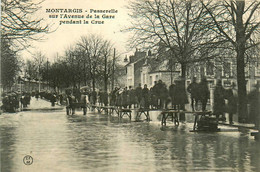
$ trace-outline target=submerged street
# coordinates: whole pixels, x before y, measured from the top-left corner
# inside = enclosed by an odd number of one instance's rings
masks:
[[[222,132],[190,132],[193,126],[193,116],[188,116],[188,122],[177,127],[172,123],[168,122],[167,126],[162,127],[157,112],[151,113],[151,122],[135,122],[133,117],[131,123],[127,117],[119,121],[117,115],[111,116],[89,111],[86,116],[82,116],[82,111],[76,111],[76,115],[72,116],[67,116],[65,110],[55,110],[57,111],[31,109],[33,111],[26,111],[15,113],[5,113],[0,115],[1,165],[1,171],[5,172],[8,171],[260,171],[260,143],[256,141],[248,134],[248,130],[240,131],[236,128],[220,126]],[[51,107],[49,102],[42,100],[33,98],[30,107],[36,105]],[[27,155],[33,156],[33,163],[30,165],[24,165],[23,158]]]

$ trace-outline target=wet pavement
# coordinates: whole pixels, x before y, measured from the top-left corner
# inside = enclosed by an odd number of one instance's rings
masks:
[[[139,122],[131,121],[127,118],[119,120],[116,115],[110,116],[91,111],[84,117],[81,111],[77,111],[75,116],[67,116],[64,110],[46,111],[27,111],[11,114],[5,113],[0,115],[1,165],[1,171],[33,171],[58,171],[120,171],[211,171],[260,171],[260,143],[255,141],[248,133],[250,132],[246,129],[240,130],[225,126],[221,126],[221,132],[210,133],[204,132],[190,132],[193,126],[193,116],[187,117],[188,122],[177,127],[169,122],[165,128],[161,126],[158,116],[158,112],[151,112],[151,122]],[[49,102],[33,99],[30,106],[51,107]],[[33,156],[33,163],[30,165],[24,165],[23,158],[27,155]]]

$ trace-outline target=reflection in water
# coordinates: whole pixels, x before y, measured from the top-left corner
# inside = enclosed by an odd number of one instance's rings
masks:
[[[165,127],[161,127],[160,122],[156,120],[157,116],[152,116],[153,121],[149,123],[145,122],[129,122],[129,119],[118,120],[118,118],[96,113],[90,113],[86,116],[79,115],[71,116],[66,116],[64,112],[46,113],[23,112],[15,114],[5,114],[0,116],[1,162],[1,171],[259,171],[260,154],[259,152],[260,144],[252,139],[247,133],[242,133],[235,130],[226,128],[227,132],[205,133],[188,132],[192,127],[192,123],[181,124],[179,127],[175,127],[171,124]],[[25,155],[30,155],[34,158],[34,162],[30,167],[23,164],[22,160]]]

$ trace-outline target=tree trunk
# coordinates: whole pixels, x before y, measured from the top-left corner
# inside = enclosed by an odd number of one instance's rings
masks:
[[[104,73],[104,92],[107,92],[108,76],[107,75],[107,58],[105,55],[105,60]]]
[[[86,86],[87,85],[86,72],[86,63],[84,59],[84,85]]]
[[[184,81],[186,78],[186,70],[187,66],[186,63],[181,63],[181,77]]]
[[[93,71],[92,78],[92,88],[94,92],[95,90],[95,71]]]
[[[111,90],[114,90],[114,78],[115,64],[115,47],[114,50],[113,60],[112,71],[112,86]]]
[[[237,54],[237,75],[238,93],[238,116],[239,122],[246,122],[247,116],[247,97],[246,88],[245,71],[244,54],[244,53],[243,49],[239,49],[238,47]]]
[[[186,90],[186,70],[187,66],[186,63],[181,63],[181,75],[182,83],[181,81],[183,89],[181,90]],[[185,114],[182,113],[180,117],[181,122],[182,121],[185,121]],[[181,104],[180,106],[180,110],[185,110],[185,104]],[[186,97],[183,97],[184,100]],[[185,93],[184,95],[186,95]]]
[[[239,122],[246,122],[247,118],[247,101],[246,97],[247,97],[246,89],[245,70],[245,64],[244,60],[245,52],[245,43],[246,45],[245,32],[243,22],[243,17],[245,1],[237,1],[237,10],[236,37],[236,46],[237,58],[236,56],[237,64],[237,74],[238,94],[238,116]]]
[[[93,78],[92,81],[92,88],[94,92],[95,89],[95,78]]]

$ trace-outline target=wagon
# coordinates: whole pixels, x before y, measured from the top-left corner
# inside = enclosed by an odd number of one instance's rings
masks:
[[[86,103],[75,102],[73,103],[69,104],[71,105],[66,106],[66,109],[67,115],[71,115],[75,114],[75,109],[80,108],[83,110],[83,115],[86,115],[87,111],[87,107]]]

